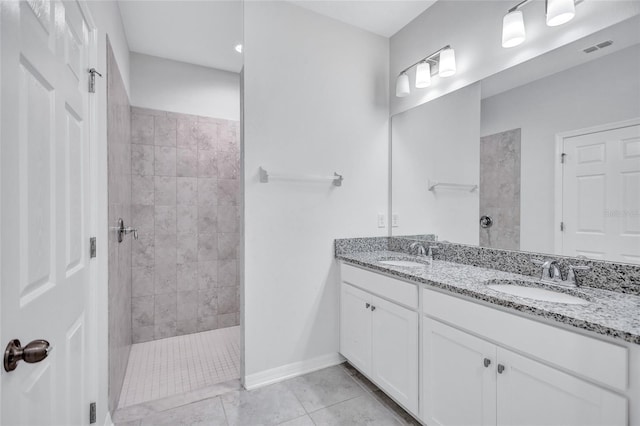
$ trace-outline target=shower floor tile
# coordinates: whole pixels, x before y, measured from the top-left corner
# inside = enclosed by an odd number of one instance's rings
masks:
[[[119,402],[119,408],[125,407],[184,393],[239,378],[240,352],[240,326],[220,329],[141,343],[132,345],[131,351]]]

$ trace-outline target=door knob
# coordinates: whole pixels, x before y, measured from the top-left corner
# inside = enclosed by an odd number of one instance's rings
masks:
[[[371,311],[375,311],[376,307],[372,305],[371,307]]]
[[[499,374],[502,374],[504,371],[505,370],[505,366],[501,364],[498,364],[497,370]]]
[[[491,360],[487,358],[484,358],[483,362],[484,366],[485,367],[489,367],[491,363]]]
[[[52,349],[48,341],[40,339],[32,341],[23,348],[18,338],[10,341],[6,348],[4,356],[4,369],[8,372],[15,370],[20,360],[22,360],[28,363],[36,363],[45,359],[51,351]]]
[[[366,303],[366,309],[370,308],[371,304],[370,306],[370,303]]]

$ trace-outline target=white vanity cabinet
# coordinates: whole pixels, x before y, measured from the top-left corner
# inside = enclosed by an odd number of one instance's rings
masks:
[[[422,321],[422,420],[429,425],[604,425],[627,425],[627,399],[596,382],[601,382],[624,391],[627,378],[627,357],[626,348],[518,317],[484,306],[424,289],[423,297],[424,315]],[[505,348],[510,347],[520,350],[528,345],[532,350],[524,355]],[[526,327],[520,328],[521,323],[535,328],[533,333]],[[591,360],[593,364],[591,370],[587,365]],[[431,316],[435,313],[441,317],[436,319]]]
[[[378,274],[349,266],[343,264],[341,290],[340,351],[345,358],[368,377],[379,387],[414,415],[418,414],[419,373],[418,368],[419,355],[418,336],[418,290],[416,285],[404,282]]]

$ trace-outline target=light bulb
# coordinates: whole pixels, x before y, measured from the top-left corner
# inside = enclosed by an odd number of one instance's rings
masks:
[[[445,48],[440,52],[439,59],[439,73],[440,77],[446,77],[453,76],[456,72],[456,66],[455,53],[452,48]]]
[[[549,26],[559,26],[571,20],[575,15],[575,5],[574,0],[546,0],[546,24]]]
[[[425,88],[431,86],[431,69],[430,65],[427,61],[423,61],[418,64],[416,70],[416,79],[415,84],[416,88]]]
[[[404,97],[410,94],[410,87],[409,78],[407,74],[403,72],[403,73],[398,76],[396,83],[396,97]]]
[[[514,47],[525,41],[525,29],[522,10],[515,10],[505,15],[503,19],[502,42],[502,47],[507,48]]]
[[[234,48],[236,52],[241,53],[242,53],[243,47],[243,45],[241,44],[237,44]]]

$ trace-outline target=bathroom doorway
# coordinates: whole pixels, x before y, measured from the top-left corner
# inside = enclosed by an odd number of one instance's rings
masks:
[[[109,407],[116,422],[120,411],[147,409],[159,404],[164,409],[240,387],[240,301],[239,266],[241,218],[240,175],[240,73],[242,69],[242,11],[240,1],[183,2],[179,1],[118,1],[128,53],[126,63],[117,63],[114,41],[109,49],[108,84],[109,102],[109,223],[112,228],[109,244]]]

